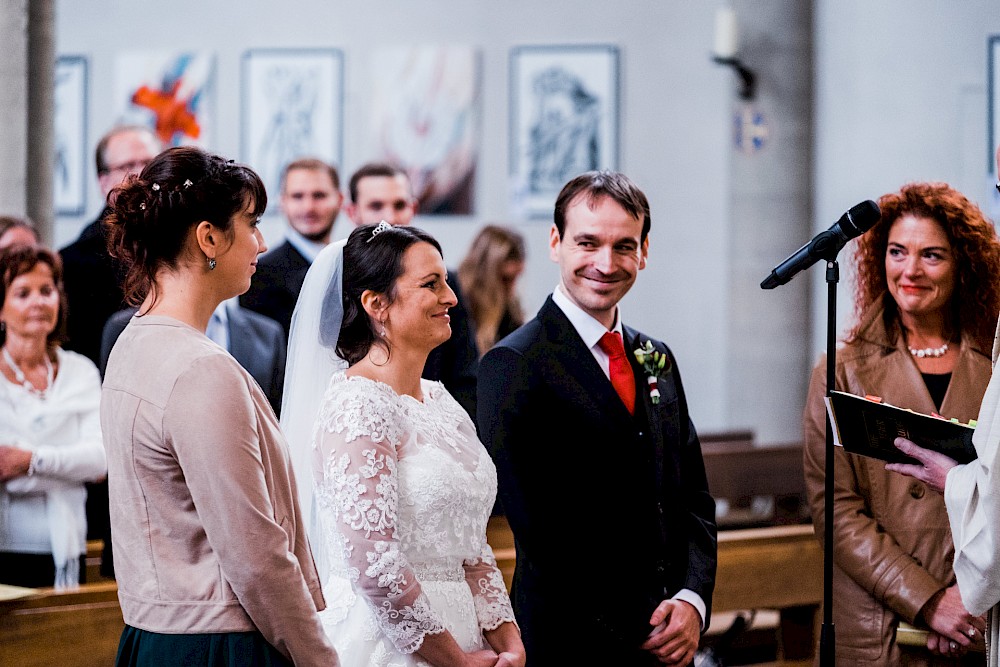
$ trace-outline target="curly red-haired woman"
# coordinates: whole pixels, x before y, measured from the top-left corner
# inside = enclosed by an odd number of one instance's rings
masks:
[[[975,204],[945,183],[912,183],[879,199],[882,216],[876,227],[858,239],[853,257],[856,274],[855,324],[837,354],[836,389],[859,395],[874,394],[894,405],[926,413],[935,412],[964,421],[975,418],[991,373],[990,350],[1000,305],[1000,242],[992,225]],[[944,500],[920,482],[886,471],[883,461],[848,454],[838,448],[835,454],[833,619],[837,628],[838,658],[853,664],[876,665],[954,663],[954,659],[981,643],[985,620],[968,612],[961,602],[952,567],[954,551]],[[822,358],[813,371],[804,418],[805,476],[817,536],[824,536],[826,358]],[[926,647],[906,647],[896,642],[897,628],[903,621],[930,630]]]

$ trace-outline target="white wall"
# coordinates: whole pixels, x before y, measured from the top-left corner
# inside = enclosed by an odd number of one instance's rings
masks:
[[[816,116],[815,221],[817,230],[830,226],[853,204],[891,192],[910,181],[946,181],[980,205],[994,221],[1000,220],[1000,201],[987,171],[992,150],[987,141],[987,40],[991,34],[1000,34],[1000,4],[995,0],[965,0],[956,3],[933,0],[817,0],[815,18]],[[812,345],[817,354],[826,349],[826,287],[821,270],[815,272]],[[841,260],[842,278],[838,292],[838,327],[842,332],[853,322],[850,278],[846,261]]]
[[[368,60],[374,48],[399,44],[465,43],[481,47],[483,60],[483,127],[476,196],[478,211],[469,218],[422,218],[417,221],[441,240],[449,266],[456,267],[478,227],[489,220],[517,223],[528,240],[529,262],[521,285],[527,310],[536,311],[559,277],[547,254],[548,221],[513,221],[508,214],[508,56],[510,47],[529,44],[618,44],[621,50],[621,109],[620,168],[637,182],[650,198],[653,221],[649,264],[623,305],[627,322],[669,341],[679,358],[696,423],[705,430],[726,426],[720,387],[725,378],[722,354],[725,326],[725,257],[722,252],[726,222],[728,110],[734,89],[730,72],[711,63],[715,3],[632,0],[615,3],[567,0],[489,2],[377,0],[350,3],[321,0],[286,3],[246,0],[239,3],[212,3],[178,0],[165,4],[139,1],[98,3],[63,0],[58,4],[58,52],[84,54],[90,58],[91,88],[89,128],[91,143],[113,123],[111,99],[116,53],[140,49],[209,49],[216,52],[217,144],[207,148],[239,158],[240,57],[246,49],[270,47],[337,47],[346,51],[345,176],[371,156],[361,154],[369,86]],[[99,209],[95,184],[87,216],[58,221],[56,245],[67,243]],[[281,225],[269,221],[264,228],[267,239],[280,240]],[[342,216],[334,235],[346,235],[349,223]]]
[[[711,63],[714,11],[725,3],[676,0],[563,0],[488,2],[461,0],[369,0],[365,2],[309,0],[287,3],[247,0],[238,3],[59,0],[57,52],[88,55],[91,75],[89,128],[91,143],[113,122],[111,98],[115,57],[119,51],[149,49],[207,49],[216,52],[216,152],[239,158],[240,58],[246,49],[272,47],[338,47],[346,52],[345,177],[370,156],[361,154],[370,80],[367,61],[376,47],[400,44],[465,43],[482,48],[483,116],[475,215],[461,218],[422,218],[418,222],[441,239],[449,266],[456,266],[478,226],[490,220],[518,224],[529,242],[529,261],[522,287],[528,311],[534,311],[556,283],[557,273],[547,254],[548,223],[512,220],[508,210],[508,52],[513,45],[611,43],[621,47],[621,169],[639,183],[650,198],[653,217],[650,263],[623,305],[626,322],[667,340],[679,358],[695,422],[702,431],[745,426],[769,433],[774,441],[800,438],[798,418],[759,414],[753,423],[732,424],[727,404],[726,333],[732,323],[725,310],[730,286],[731,167],[730,120],[736,88],[731,71]],[[814,229],[827,228],[849,207],[916,179],[946,179],[978,202],[992,206],[986,180],[986,38],[1000,31],[1000,7],[995,0],[815,0]],[[825,347],[825,286],[820,268],[807,277],[814,282],[812,331],[803,331],[817,354]],[[71,240],[100,207],[94,185],[87,217],[60,220],[55,233],[57,246]],[[849,291],[846,272],[840,288],[841,328],[848,323]],[[269,221],[264,232],[273,242],[281,239],[281,224]],[[334,234],[346,235],[348,222],[342,218]],[[780,385],[782,378],[766,378],[763,387]],[[742,13],[753,13],[754,2],[741,3]]]

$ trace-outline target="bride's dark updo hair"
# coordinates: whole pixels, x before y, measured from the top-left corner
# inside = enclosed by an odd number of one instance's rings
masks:
[[[108,233],[108,252],[121,263],[124,270],[123,291],[128,302],[133,305],[139,305],[153,286],[157,272],[163,267],[176,268],[190,230],[203,221],[210,222],[226,234],[230,233],[234,216],[245,211],[259,217],[267,207],[267,197],[265,187],[259,176],[250,168],[192,146],[170,148],[160,153],[136,176],[128,177],[109,194],[108,201],[111,212],[104,220]]]
[[[396,281],[404,272],[403,257],[407,249],[416,243],[427,242],[443,255],[440,244],[433,236],[419,228],[408,226],[391,226],[381,224],[357,226],[349,236],[343,251],[342,303],[344,312],[336,348],[338,355],[352,365],[364,358],[373,345],[387,345],[362,305],[361,296],[367,289],[384,295],[389,305],[396,300]],[[328,337],[325,331],[322,336]]]

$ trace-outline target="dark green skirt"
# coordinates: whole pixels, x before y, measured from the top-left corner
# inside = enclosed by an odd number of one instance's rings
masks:
[[[208,667],[291,667],[292,663],[264,639],[259,631],[197,634],[165,634],[146,631],[126,625],[121,636],[115,665],[119,667],[131,666],[142,667],[165,666]]]

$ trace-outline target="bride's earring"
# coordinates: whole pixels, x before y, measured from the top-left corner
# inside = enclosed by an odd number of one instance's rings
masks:
[[[390,343],[386,337],[387,334],[385,326],[385,320],[378,322],[378,333],[380,340],[375,341],[369,349],[368,355],[372,362],[376,366],[382,366],[388,363],[391,357],[391,347]],[[373,353],[376,348],[384,349],[385,358],[377,361]]]

